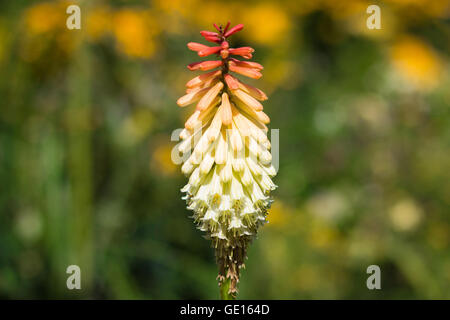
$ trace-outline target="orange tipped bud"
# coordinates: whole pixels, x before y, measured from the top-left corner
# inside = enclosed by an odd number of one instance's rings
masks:
[[[234,55],[238,55],[243,57],[247,59],[251,59],[252,58],[252,54],[254,51],[254,49],[250,47],[242,47],[238,48],[233,48],[229,49],[230,54]]]
[[[207,47],[198,52],[198,55],[202,57],[219,52],[222,48],[220,46],[217,46],[213,47]]]
[[[200,89],[199,87],[198,89],[194,89],[194,90],[181,97],[177,100],[177,104],[181,107],[184,107],[189,105],[201,99],[201,98],[209,89],[210,88],[206,88]]]
[[[227,93],[223,93],[222,96],[221,115],[222,119],[222,123],[225,125],[230,125],[232,120],[232,114],[231,107]]]
[[[242,67],[253,68],[258,70],[259,71],[263,69],[263,66],[260,64],[255,62],[249,61],[241,61],[237,59],[233,58],[232,58],[230,62],[230,64],[234,64],[237,66]]]
[[[226,80],[227,85],[230,89],[234,90],[239,88],[239,81],[235,78],[229,74],[227,74],[224,76],[225,82]]]
[[[193,63],[188,65],[188,69],[192,71],[197,70],[205,71],[213,69],[218,67],[222,65],[222,61],[202,61],[204,62],[199,62]]]
[[[257,88],[250,85],[246,84],[242,82],[239,82],[239,88],[249,94],[253,97],[261,101],[263,101],[268,99],[266,94],[261,90]]]
[[[232,90],[232,93],[244,103],[255,110],[256,111],[262,111],[263,107],[257,100],[248,94],[243,91],[239,89],[235,90]]]
[[[250,68],[244,67],[239,67],[235,65],[230,64],[229,66],[229,70],[240,74],[254,79],[258,79],[262,77],[262,75],[258,70]]]
[[[208,134],[208,140],[211,142],[215,140],[220,132],[220,131],[222,124],[221,114],[218,112],[217,111],[211,123],[211,125],[209,129],[207,130]]]
[[[202,74],[192,79],[186,83],[186,86],[189,88],[193,88],[197,86],[201,85],[215,78],[221,74],[221,70],[217,70]]]
[[[270,123],[270,119],[263,111],[259,111],[257,112],[256,113],[256,114],[258,118],[262,123],[266,124]]]
[[[188,119],[185,123],[185,128],[189,130],[190,130],[194,129],[196,121],[197,123],[198,121],[198,116],[200,115],[200,111],[196,110]]]
[[[193,51],[199,51],[204,50],[210,47],[207,46],[199,43],[193,42],[189,42],[187,45],[188,48]]]
[[[196,109],[202,111],[208,108],[214,100],[219,93],[223,87],[223,83],[219,81],[217,84],[216,84],[211,88],[209,90],[200,100],[197,105]]]

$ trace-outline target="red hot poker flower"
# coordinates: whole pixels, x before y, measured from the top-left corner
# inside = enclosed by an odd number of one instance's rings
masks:
[[[196,107],[179,136],[183,141],[179,144],[178,151],[189,154],[182,166],[182,172],[189,177],[189,182],[181,191],[186,193],[187,208],[193,211],[193,216],[198,226],[213,243],[219,268],[218,280],[221,287],[227,280],[229,284],[228,294],[236,295],[241,267],[243,268],[247,247],[266,220],[267,211],[271,203],[270,192],[276,188],[272,180],[276,173],[271,163],[270,143],[267,137],[267,125],[271,119],[262,111],[263,107],[260,102],[268,99],[264,92],[239,80],[232,72],[256,79],[260,78],[263,66],[255,62],[238,60],[230,56],[235,54],[249,60],[255,50],[250,47],[230,48],[228,37],[244,28],[240,23],[229,30],[229,23],[224,27],[213,24],[217,32],[201,31],[201,35],[208,41],[219,44],[212,47],[193,42],[188,43],[189,49],[197,52],[199,56],[217,55],[217,60],[197,62],[187,65],[190,70],[210,71],[187,81],[185,94],[176,103],[182,108],[195,103]]]

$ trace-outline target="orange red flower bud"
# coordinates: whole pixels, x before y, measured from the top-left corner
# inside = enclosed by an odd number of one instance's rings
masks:
[[[220,46],[217,46],[213,47],[208,47],[198,52],[198,55],[202,57],[210,55],[216,53],[217,53],[223,48]]]
[[[240,74],[254,79],[258,79],[262,77],[262,74],[256,69],[244,67],[240,67],[233,64],[230,64],[229,66],[229,70]]]
[[[239,88],[239,81],[231,75],[230,74],[226,74],[224,77],[225,80],[227,85],[229,88],[234,90]]]
[[[205,71],[213,69],[218,67],[222,65],[222,61],[218,60],[216,61],[206,61],[193,63],[188,65],[188,69],[192,71],[197,70]]]
[[[193,42],[189,42],[187,45],[190,50],[195,51],[199,51],[204,50],[210,47],[207,46],[199,43]]]
[[[214,32],[206,31],[200,31],[201,35],[205,38],[205,40],[212,42],[220,43],[221,41],[221,40],[218,33]]]
[[[243,24],[239,24],[235,26],[225,33],[224,36],[226,38],[239,31],[243,29]]]
[[[254,51],[254,49],[250,47],[242,47],[238,48],[233,48],[229,49],[229,53],[233,55],[238,55],[243,57],[247,59],[251,59],[252,58],[252,54]]]
[[[207,31],[202,31],[199,33],[203,36],[214,36],[219,37],[219,34],[215,32]]]
[[[191,88],[201,85],[220,75],[221,74],[221,70],[217,70],[202,74],[192,79],[186,83],[186,87]]]
[[[255,62],[249,61],[241,61],[237,59],[233,58],[230,59],[230,64],[232,63],[240,67],[245,67],[257,69],[258,71],[263,69],[263,66],[260,64]]]
[[[223,31],[223,33],[226,33],[230,25],[230,24],[229,20]]]

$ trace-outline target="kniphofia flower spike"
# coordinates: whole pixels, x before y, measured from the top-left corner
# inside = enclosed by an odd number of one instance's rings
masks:
[[[251,59],[254,51],[251,47],[231,48],[227,39],[233,34],[243,29],[242,23],[231,28],[229,22],[225,27],[214,25],[218,32],[200,31],[201,35],[214,46],[191,42],[187,45],[189,49],[197,52],[200,57],[215,55],[215,59],[189,64],[188,69],[194,71],[206,71],[187,82],[186,94],[176,101],[181,108],[196,103],[195,110],[186,122],[180,136],[182,140],[178,147],[179,151],[187,155],[182,166],[182,172],[189,177],[189,182],[182,188],[188,209],[193,211],[193,218],[199,229],[205,232],[207,238],[212,240],[219,269],[218,281],[221,286],[227,281],[228,293],[234,296],[237,292],[240,270],[243,266],[248,246],[255,237],[259,228],[266,222],[267,210],[271,205],[270,192],[276,188],[271,178],[277,173],[271,163],[270,143],[267,137],[269,118],[263,111],[262,101],[268,99],[264,92],[240,80],[238,75],[257,79],[261,77],[263,66],[255,62],[241,60],[237,58]]]

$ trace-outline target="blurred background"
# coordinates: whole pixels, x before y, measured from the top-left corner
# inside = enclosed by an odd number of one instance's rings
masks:
[[[212,299],[219,298],[213,249],[194,226],[179,191],[187,180],[169,158],[175,143],[169,140],[173,130],[182,126],[192,108],[179,109],[175,102],[184,93],[184,83],[196,74],[187,70],[186,64],[200,59],[185,46],[188,41],[203,42],[199,30],[212,30],[212,23],[244,23],[244,30],[232,37],[231,46],[249,45],[256,49],[253,60],[264,64],[263,79],[253,82],[270,96],[263,107],[272,120],[271,128],[280,129],[280,170],[274,182],[280,187],[274,192],[275,202],[266,225],[250,248],[246,268],[242,273],[239,298],[246,299],[450,299],[450,14],[449,1],[436,0],[344,1],[201,1],[197,0],[113,1],[14,1],[0,1],[0,298],[175,299],[181,298]],[[66,289],[67,265],[80,265],[82,291]],[[81,30],[66,29],[67,5],[78,4],[81,9]],[[381,6],[381,30],[368,30],[366,9],[371,3]],[[373,264],[381,266],[381,290],[366,289],[367,267]]]

